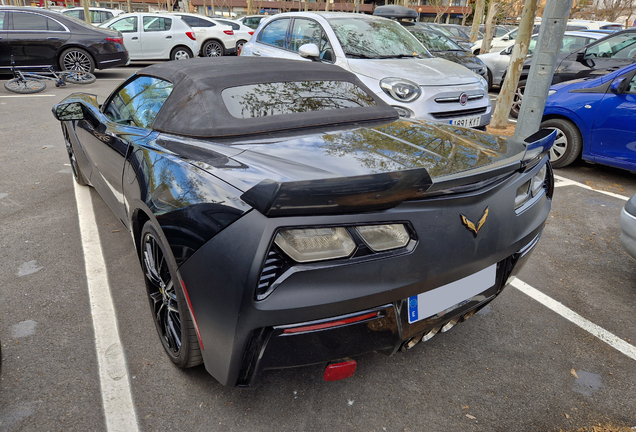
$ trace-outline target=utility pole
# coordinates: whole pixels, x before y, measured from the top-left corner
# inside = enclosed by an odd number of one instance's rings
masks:
[[[563,36],[572,5],[573,0],[552,0],[547,2],[544,10],[536,48],[534,52],[530,69],[515,130],[514,139],[521,141],[538,131],[556,66],[556,61],[562,42]]]

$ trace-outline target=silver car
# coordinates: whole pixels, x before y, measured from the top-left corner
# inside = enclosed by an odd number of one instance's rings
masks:
[[[359,79],[381,98],[395,108],[402,117],[441,122],[459,126],[484,128],[490,121],[492,107],[487,92],[487,81],[461,65],[439,58],[435,58],[409,32],[396,22],[380,17],[343,13],[298,12],[276,15],[259,27],[253,38],[242,49],[241,56],[257,56],[320,61],[334,64],[357,75]]]
[[[481,54],[477,56],[487,66],[488,83],[488,87],[499,86],[502,84],[504,74],[510,62],[512,51],[514,44],[498,52],[492,52],[485,54]],[[565,32],[561,46],[561,52],[572,52],[590,43],[608,35],[598,33],[573,31],[571,32]],[[530,42],[528,50],[528,57],[532,54],[536,46],[538,35],[533,35]]]
[[[620,218],[621,232],[622,230],[620,239],[623,246],[630,255],[636,259],[636,195],[634,195],[626,204],[621,212]]]

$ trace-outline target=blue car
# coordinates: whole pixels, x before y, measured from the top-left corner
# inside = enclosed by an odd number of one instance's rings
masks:
[[[551,151],[550,158],[554,168],[564,167],[575,161],[579,156],[586,161],[603,164],[636,172],[636,64],[632,64],[616,71],[598,78],[577,80],[558,84],[551,87],[543,116],[541,127],[557,130],[557,138]]]

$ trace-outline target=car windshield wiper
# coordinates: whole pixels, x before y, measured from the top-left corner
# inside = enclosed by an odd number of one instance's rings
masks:
[[[399,54],[395,55],[379,56],[378,58],[384,59],[397,58],[423,58],[419,55],[409,54]]]
[[[364,59],[373,59],[377,58],[377,57],[365,55],[363,54],[354,53],[346,52],[345,50],[345,56],[350,57]]]

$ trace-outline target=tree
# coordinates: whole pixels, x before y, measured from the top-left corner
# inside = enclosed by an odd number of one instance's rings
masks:
[[[484,14],[485,4],[485,0],[476,0],[473,22],[470,35],[470,42],[475,43],[478,38],[478,34],[479,26],[482,20]]]
[[[526,0],[524,6],[515,44],[512,53],[506,76],[497,99],[496,107],[491,122],[491,127],[504,129],[507,123],[509,114],[514,98],[523,66],[527,53],[538,5],[538,0]]]
[[[491,1],[489,6],[488,15],[486,20],[485,31],[480,50],[481,53],[489,53],[494,32],[495,22],[498,13],[500,8],[501,3],[497,1]]]

